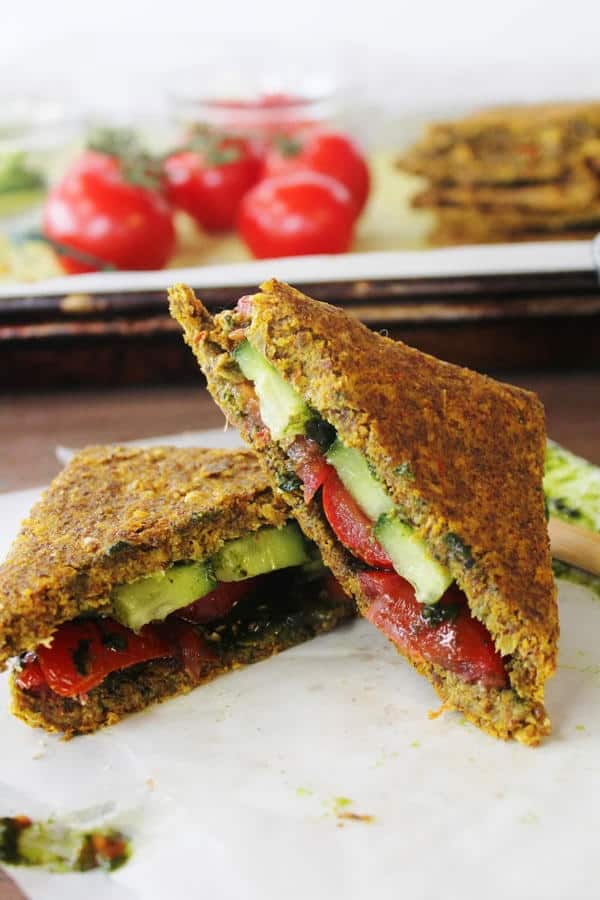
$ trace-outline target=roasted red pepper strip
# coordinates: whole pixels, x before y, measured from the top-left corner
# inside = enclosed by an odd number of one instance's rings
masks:
[[[55,633],[49,647],[39,646],[34,657],[27,659],[16,680],[19,687],[25,690],[35,690],[47,685],[53,692],[63,696],[74,696],[85,693],[103,682],[109,674],[145,661],[162,658],[178,659],[187,673],[197,681],[201,676],[204,664],[216,659],[213,651],[190,624],[172,619],[158,625],[145,625],[138,634],[111,619],[105,618],[63,623]]]
[[[381,545],[373,535],[373,523],[360,508],[344,486],[333,467],[322,487],[322,502],[325,515],[340,542],[356,556],[372,567],[387,569],[393,569],[391,560]]]
[[[331,472],[335,471],[331,465],[327,462],[319,445],[316,441],[303,436],[298,436],[287,450],[287,454],[294,463],[294,470],[303,483],[304,500],[306,504],[310,503],[317,491],[322,485]]]
[[[18,687],[24,690],[37,690],[46,684],[46,679],[38,661],[34,654],[28,654],[28,658],[23,662],[21,670],[16,677],[16,683]]]
[[[154,659],[173,656],[171,643],[156,626],[147,625],[137,634],[124,626],[110,619],[89,619],[64,624],[54,633],[50,647],[40,645],[35,652],[46,681],[53,692],[63,696],[70,696],[85,693],[102,682],[111,672],[132,666],[137,663]]]
[[[454,673],[467,683],[480,683],[487,688],[501,688],[507,685],[507,677],[502,658],[495,648],[491,636],[482,623],[472,617],[464,593],[455,585],[451,586],[437,605],[447,606],[450,616],[436,625],[427,621],[423,614],[424,608],[416,599],[412,585],[395,573],[366,571],[359,574],[360,583],[371,603],[365,616],[396,644],[414,658],[421,658]]]

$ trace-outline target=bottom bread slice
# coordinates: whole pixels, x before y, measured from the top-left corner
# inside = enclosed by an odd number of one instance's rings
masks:
[[[205,635],[215,650],[214,659],[203,663],[199,675],[194,677],[174,659],[161,659],[142,663],[109,675],[102,684],[91,690],[83,697],[67,697],[58,695],[46,687],[36,690],[23,690],[17,683],[18,671],[11,675],[12,713],[30,725],[41,727],[50,732],[62,732],[66,738],[95,731],[104,726],[114,724],[124,717],[179,694],[184,694],[224,673],[262,660],[332,630],[355,614],[354,606],[346,599],[329,600],[315,592],[316,596],[294,603],[282,602],[281,609],[258,607],[256,616],[241,623],[232,622],[229,634],[224,634],[217,622],[214,631],[206,630]]]

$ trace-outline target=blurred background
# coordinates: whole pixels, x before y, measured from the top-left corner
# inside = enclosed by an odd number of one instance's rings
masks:
[[[216,307],[236,302],[241,281],[230,278],[233,266],[256,258],[265,262],[248,278],[248,288],[271,273],[270,258],[310,254],[409,250],[486,243],[589,241],[600,228],[600,6],[587,0],[505,0],[501,3],[370,0],[363,4],[306,0],[302,4],[219,2],[105,0],[101,3],[22,1],[4,9],[0,40],[0,345],[4,399],[0,407],[0,425],[13,436],[6,456],[5,486],[41,481],[54,471],[53,444],[134,438],[196,427],[198,372],[166,310],[164,281],[122,280],[120,271],[194,266],[194,286],[202,289],[209,266],[226,264],[206,299]],[[503,376],[538,390],[549,407],[554,435],[598,461],[600,306],[589,244],[585,244],[583,271],[484,282],[468,277],[453,285],[428,284],[427,268],[407,282],[400,253],[396,278],[381,283],[364,277],[340,286],[327,277],[307,286],[313,294],[347,306],[371,325],[449,360]],[[322,164],[317,177],[337,182],[317,185],[311,202],[272,193],[273,172],[323,131],[342,135],[343,154]],[[192,179],[230,172],[246,148],[222,143],[223,132],[251,139],[259,164],[224,220],[209,220],[207,193],[197,203]],[[128,186],[119,196],[95,192],[86,179],[86,145],[103,128],[103,142],[93,144],[111,181],[111,158]],[[319,237],[286,244],[281,208],[310,230],[316,221],[326,222]],[[505,104],[520,106],[519,116],[504,114],[480,133],[468,117],[474,111]],[[123,212],[150,203],[153,213],[139,241],[120,226],[137,218]],[[557,116],[530,115],[528,103],[578,102]],[[56,275],[99,270],[104,281],[55,282]],[[190,148],[194,161],[169,173],[166,159]],[[362,165],[370,181],[357,202],[352,181]],[[214,424],[217,417],[207,400],[202,423]],[[552,268],[554,242],[540,258]],[[264,161],[282,136],[269,170]],[[43,439],[47,462],[36,462]],[[470,251],[461,257],[469,277]]]
[[[553,0],[508,0],[494,5],[463,0],[451,3],[372,0],[367,5],[309,0],[293,5],[264,0],[254,2],[206,3],[172,0],[167,4],[152,4],[129,0],[105,0],[101,5],[60,0],[50,4],[25,0],[5,11],[0,36],[0,57],[5,67],[2,84],[46,91],[66,92],[81,110],[128,115],[164,113],[164,86],[178,69],[207,63],[223,74],[233,64],[256,65],[276,69],[283,59],[306,69],[340,67],[342,76],[353,80],[361,99],[393,114],[470,104],[598,96],[600,85],[597,42],[600,29],[600,8],[587,0],[576,0],[567,4]]]

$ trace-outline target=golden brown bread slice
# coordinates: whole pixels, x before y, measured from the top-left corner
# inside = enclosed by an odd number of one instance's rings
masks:
[[[290,514],[282,498],[273,496],[269,483],[252,452],[156,447],[147,450],[122,447],[92,447],[80,452],[52,483],[26,519],[0,570],[0,664],[46,640],[59,623],[71,620],[83,611],[110,612],[110,591],[115,584],[130,581],[182,559],[200,559],[213,553],[224,542],[265,525],[283,526]]]
[[[600,227],[600,212],[589,221],[578,221],[585,216],[573,216],[574,221],[564,216],[560,217],[538,214],[534,216],[515,215],[504,211],[492,214],[488,214],[475,209],[464,208],[438,207],[435,211],[435,223],[427,238],[428,243],[434,246],[522,241],[544,241],[583,240],[593,237]]]
[[[491,690],[465,683],[438,665],[412,659],[417,668],[430,679],[444,701],[493,734],[535,745],[550,729],[543,703],[544,683],[555,670],[558,622],[542,491],[545,438],[543,407],[534,395],[439,360],[368,330],[340,309],[310,299],[287,285],[271,280],[252,298],[249,322],[245,312],[225,312],[213,318],[189,288],[179,285],[170,290],[171,312],[178,321],[207,378],[209,389],[228,418],[259,451],[275,486],[287,482],[291,465],[285,451],[256,425],[253,393],[230,353],[242,332],[299,394],[333,427],[346,445],[360,451],[437,560],[447,567],[467,596],[472,614],[486,625],[506,663],[511,687]],[[306,505],[298,487],[283,494],[306,534],[318,543],[324,559],[364,613],[369,605],[358,579],[356,566],[334,535],[317,501]]]
[[[565,217],[570,220],[577,216],[579,221],[600,217],[600,180],[586,167],[581,167],[579,171],[559,181],[501,185],[470,185],[438,183],[434,182],[414,197],[412,203],[415,208],[453,208],[475,212],[490,217],[506,214],[514,216],[535,216],[544,223],[542,216]]]
[[[400,169],[435,180],[458,184],[506,184],[518,182],[551,181],[562,178],[583,160],[597,159],[600,133],[600,102],[567,102],[534,105],[508,106],[481,110],[452,121],[432,123],[419,141],[407,150],[397,162]]]

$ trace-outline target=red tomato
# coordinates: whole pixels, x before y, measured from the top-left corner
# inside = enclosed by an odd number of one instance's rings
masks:
[[[319,445],[316,441],[299,435],[288,449],[287,454],[294,463],[296,473],[303,483],[304,500],[308,505],[331,472],[335,471],[331,465],[327,462]]]
[[[207,144],[205,151],[185,150],[171,155],[164,163],[169,197],[174,205],[188,213],[201,227],[210,232],[228,231],[234,228],[242,198],[259,179],[261,163],[248,142],[240,138],[224,138],[215,145]]]
[[[345,252],[352,242],[355,217],[355,211],[351,195],[345,186],[330,177],[315,172],[305,171],[266,179],[255,186],[243,199],[238,220],[238,228],[242,238],[257,258],[268,258],[314,254],[329,254]]]
[[[495,649],[491,636],[483,624],[472,617],[464,593],[455,585],[451,586],[438,603],[453,608],[453,616],[436,624],[430,624],[423,615],[424,606],[416,600],[413,587],[396,573],[380,572],[361,572],[358,577],[365,593],[371,602],[365,616],[400,648],[412,656],[421,658],[455,673],[463,680],[469,683],[479,682],[488,688],[500,688],[506,686],[507,678],[502,658]]]
[[[63,268],[69,273],[94,271],[106,264],[120,269],[141,270],[162,268],[172,255],[175,245],[175,234],[171,208],[160,187],[156,189],[126,180],[120,160],[116,157],[90,150],[83,153],[49,194],[46,200],[43,213],[43,233],[48,239],[82,254],[82,259],[67,254],[60,257]]]
[[[323,484],[322,495],[323,509],[326,517],[337,537],[353,554],[371,566],[387,569],[393,568],[390,558],[373,535],[373,523],[364,513],[348,492],[333,467]]]
[[[255,589],[258,583],[264,575],[236,582],[220,583],[217,588],[186,607],[178,610],[175,614],[178,618],[197,623],[206,623],[222,618],[245,596]]]
[[[304,136],[299,135],[289,139],[285,138],[275,143],[265,158],[264,167],[264,177],[269,177],[307,169],[333,177],[346,186],[352,195],[357,216],[363,209],[369,194],[370,184],[370,173],[365,159],[354,142],[346,135],[340,133],[324,131],[310,131]]]

